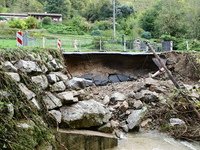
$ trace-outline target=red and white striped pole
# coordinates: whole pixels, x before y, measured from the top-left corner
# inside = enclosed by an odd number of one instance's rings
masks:
[[[163,72],[164,70],[164,68],[159,69],[156,73],[155,73],[151,76],[154,77]]]
[[[57,41],[57,46],[60,51],[61,49],[61,40],[59,38]]]
[[[20,31],[19,30],[16,34],[17,38],[17,46],[23,46],[23,35],[22,37],[23,33]]]

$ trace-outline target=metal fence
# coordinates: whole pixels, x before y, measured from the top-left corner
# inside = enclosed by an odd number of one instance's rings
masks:
[[[120,51],[118,52],[125,51],[131,52],[136,51],[140,51],[144,52],[148,51],[148,49],[146,45],[143,41],[131,40],[117,39],[119,40],[114,41],[110,39],[104,40],[101,39],[101,37],[93,37],[81,36],[83,37],[77,36],[71,36],[73,37],[69,38],[73,40],[60,39],[61,41],[61,49],[64,51]],[[35,47],[52,48],[57,48],[58,44],[58,40],[54,37],[50,38],[46,38],[36,39],[29,36],[28,37],[28,32],[23,33],[23,46]],[[0,47],[4,47],[8,46],[13,45],[12,47],[16,46],[17,45],[16,38],[16,30],[0,30],[1,35],[0,36]],[[5,32],[8,32],[13,33],[6,36],[5,37]],[[154,42],[153,44],[152,42],[153,47],[156,49],[157,47]],[[12,37],[8,36],[12,35]]]
[[[62,40],[61,38],[61,49],[64,51],[131,51],[148,51],[148,49],[144,42],[137,43],[133,41],[125,41],[127,40],[122,41],[116,40],[118,41],[106,40],[100,40],[102,39],[96,40],[89,39],[85,40]],[[28,37],[28,46],[33,46],[47,48],[57,48],[58,44],[57,40],[55,39],[45,39],[47,38],[39,39],[35,39]],[[155,45],[154,46],[155,48]]]

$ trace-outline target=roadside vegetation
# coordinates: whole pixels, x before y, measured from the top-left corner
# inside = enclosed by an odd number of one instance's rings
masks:
[[[58,23],[52,23],[49,17],[44,18],[42,22],[38,22],[33,16],[26,19],[15,19],[7,20],[0,16],[0,39],[13,39],[6,41],[6,44],[0,44],[6,47],[12,44],[16,37],[15,36],[17,30],[29,31],[29,36],[36,38],[43,38],[43,37],[55,39],[61,36],[64,40],[73,37],[85,39],[85,38],[94,39],[94,37],[99,37],[105,40],[114,40],[113,33],[113,0],[75,0],[77,1],[69,0],[58,0],[60,1],[52,0],[28,0],[25,2],[21,0],[12,1],[4,0],[0,2],[0,13],[19,13],[36,12],[41,13],[45,12],[52,13],[61,13],[63,17],[63,21],[62,24]],[[174,43],[174,50],[191,50],[200,51],[200,28],[199,30],[200,22],[199,18],[200,14],[200,11],[198,7],[200,5],[200,1],[196,0],[170,0],[166,1],[162,0],[154,0],[150,2],[145,0],[138,1],[134,0],[127,1],[121,0],[115,0],[116,16],[116,37],[118,41],[122,40],[122,35],[124,35],[125,40],[134,40],[137,38],[144,40],[148,40],[160,43],[161,40],[172,40]]]

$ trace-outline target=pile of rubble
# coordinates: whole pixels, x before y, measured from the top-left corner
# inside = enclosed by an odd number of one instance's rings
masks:
[[[174,88],[173,83],[169,80],[152,79],[150,75],[145,78],[141,77],[133,81],[120,82],[114,83],[109,83],[105,86],[96,86],[95,82],[93,81],[75,77],[71,79],[62,72],[63,66],[58,60],[50,55],[47,57],[45,61],[41,59],[39,55],[36,57],[30,54],[24,60],[1,62],[1,70],[3,71],[18,83],[19,90],[25,94],[27,99],[31,101],[38,110],[45,109],[54,117],[55,125],[60,128],[85,129],[94,129],[102,132],[113,133],[122,138],[124,132],[128,132],[138,128],[139,126],[144,127],[153,121],[152,118],[148,118],[144,119],[145,114],[151,109],[156,107],[159,108],[163,105],[170,106],[171,103],[169,94],[173,92]],[[46,104],[44,109],[40,99],[39,101],[36,93],[32,89],[28,88],[26,84],[21,78],[21,74],[27,74],[33,83],[37,85],[38,90],[42,93],[42,102]],[[182,84],[190,92],[190,96],[195,100],[199,100],[199,95],[198,93],[199,85],[190,85]],[[173,117],[166,121],[170,124],[185,124],[184,120]],[[9,98],[11,93],[0,88],[0,95]],[[11,118],[14,114],[14,108],[11,103],[8,108],[12,115]],[[19,127],[27,128],[30,126],[27,121],[26,126],[19,125]]]

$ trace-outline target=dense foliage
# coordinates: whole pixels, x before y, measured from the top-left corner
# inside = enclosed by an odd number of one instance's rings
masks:
[[[97,31],[109,31],[113,29],[113,5],[115,1],[116,30],[117,34],[121,36],[123,34],[132,39],[140,37],[149,39],[150,38],[159,38],[164,35],[171,36],[177,38],[192,39],[190,40],[200,39],[200,8],[199,10],[200,0],[154,0],[150,2],[145,0],[141,0],[141,4],[148,9],[142,9],[142,11],[134,5],[140,2],[134,0],[127,2],[120,0],[51,0],[2,0],[0,3],[0,12],[15,12],[19,13],[36,12],[61,13],[63,17],[63,25],[52,25],[50,18],[45,18],[40,24],[34,22],[36,21],[30,18],[26,20],[14,20],[9,21],[9,27],[12,28],[22,29],[39,28],[46,28],[48,32],[55,34],[81,34],[79,35],[94,33]],[[151,7],[147,7],[153,2],[156,4]],[[3,23],[0,26],[5,27]],[[4,20],[4,18],[0,18],[0,20]]]

